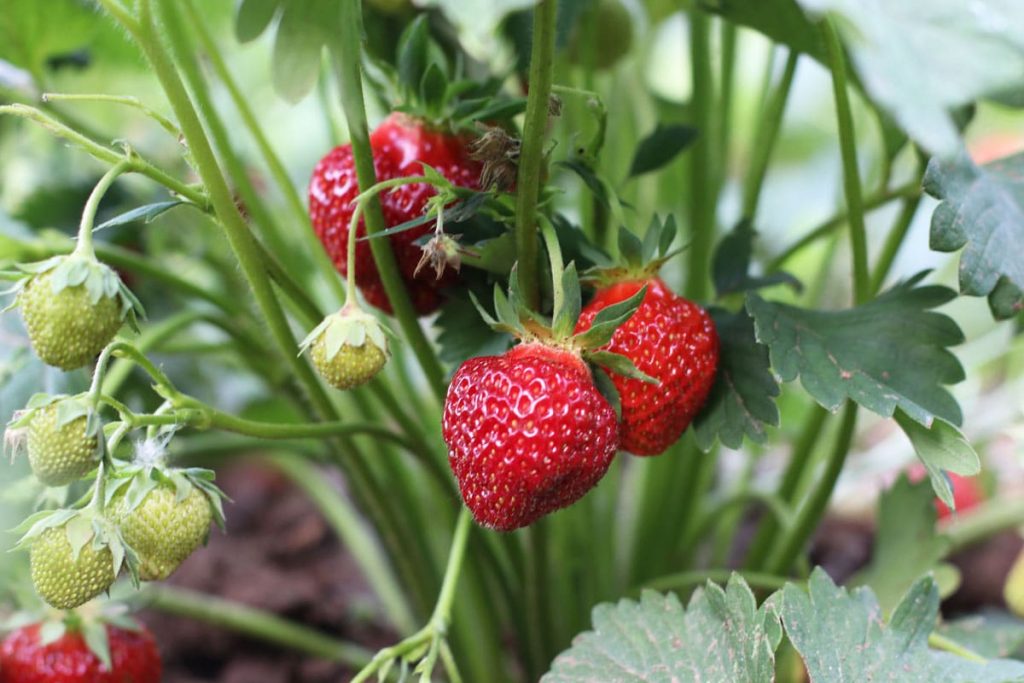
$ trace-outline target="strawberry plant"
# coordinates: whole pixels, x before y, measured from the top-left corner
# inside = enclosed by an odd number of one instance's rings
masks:
[[[0,562],[0,681],[296,680],[521,682],[1024,681],[1024,555],[1019,554],[1024,312],[1024,97],[1024,8],[994,0],[376,0],[372,1],[10,0],[0,14],[0,274],[9,284],[0,323],[0,397],[11,464],[1,469],[0,519],[13,529]],[[225,632],[187,647],[232,642],[224,657],[176,656],[179,638],[159,613]],[[246,536],[253,519],[267,522],[272,543]],[[293,491],[300,499],[278,519],[277,503]],[[244,575],[204,593],[204,579]],[[314,603],[313,618],[293,608],[298,595]]]

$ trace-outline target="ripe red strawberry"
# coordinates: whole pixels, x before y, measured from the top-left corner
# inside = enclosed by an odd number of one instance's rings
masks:
[[[481,164],[470,158],[468,147],[471,138],[432,128],[424,121],[401,113],[393,113],[374,130],[370,137],[378,181],[423,174],[422,162],[434,168],[455,185],[478,190]],[[352,201],[359,192],[350,144],[332,149],[315,167],[309,187],[309,208],[312,224],[323,245],[342,274],[347,273],[346,250],[349,225],[354,207]],[[450,269],[439,281],[428,268],[414,274],[423,252],[414,242],[432,230],[433,225],[426,224],[389,237],[402,276],[418,313],[424,316],[440,306],[439,288],[452,284],[456,276]],[[393,227],[422,216],[427,201],[435,193],[431,185],[413,184],[395,188],[380,195],[386,226]],[[356,246],[356,282],[368,302],[388,313],[391,309],[373,259],[369,243],[363,240]],[[365,235],[365,225],[361,220],[358,230],[359,236]]]
[[[655,455],[661,453],[679,438],[703,405],[713,383],[718,360],[719,342],[712,320],[702,308],[674,293],[658,278],[619,282],[601,289],[583,310],[576,328],[577,333],[588,330],[596,314],[606,307],[628,299],[647,284],[648,290],[635,314],[617,329],[606,349],[629,358],[639,370],[659,380],[657,386],[614,373],[611,377],[620,396],[622,410],[620,447],[636,455]]]
[[[596,389],[589,370],[579,353],[534,342],[520,345],[500,356],[478,357],[466,361],[455,374],[448,391],[443,415],[443,436],[449,448],[449,461],[466,504],[479,524],[506,532],[530,524],[541,516],[572,504],[598,483],[607,470],[617,449],[618,435],[615,413],[606,399]]]
[[[0,683],[159,683],[161,679],[161,662],[154,638],[145,628],[135,631],[109,625],[105,626],[107,633],[112,667],[108,669],[88,646],[79,631],[68,630],[57,640],[44,646],[40,642],[40,625],[36,624],[19,629],[8,636],[0,647]]]

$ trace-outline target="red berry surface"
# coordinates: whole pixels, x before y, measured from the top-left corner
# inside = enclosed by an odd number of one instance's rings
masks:
[[[455,374],[448,391],[443,415],[443,436],[449,448],[449,461],[464,501],[479,524],[505,532],[530,524],[541,516],[572,504],[597,484],[607,471],[617,449],[618,431],[614,410],[594,385],[586,364],[574,353],[534,343],[520,345],[501,356],[478,357],[466,361]]]
[[[147,630],[133,631],[106,625],[113,668],[108,671],[85,643],[80,633],[69,631],[58,640],[45,646],[39,645],[39,625],[32,625],[15,631],[8,636],[0,647],[0,683],[159,683],[161,679],[161,663],[155,640]]]
[[[481,168],[480,163],[469,158],[468,145],[470,138],[430,128],[423,121],[395,112],[384,120],[369,137],[378,181],[423,174],[422,162],[431,166],[456,185],[477,190]],[[347,240],[354,199],[359,193],[351,146],[347,144],[334,148],[315,167],[309,187],[309,208],[312,225],[331,258],[342,274],[347,274]],[[436,310],[441,302],[439,289],[452,283],[456,276],[449,268],[439,281],[430,267],[413,276],[422,254],[421,247],[414,242],[435,228],[431,222],[389,237],[402,276],[418,314],[424,315]],[[386,226],[393,227],[422,216],[427,201],[436,191],[426,183],[399,186],[380,195]],[[363,241],[356,246],[356,282],[368,303],[390,313],[391,309],[373,259],[369,242]],[[361,219],[357,235],[365,235],[365,225]]]
[[[622,419],[621,424],[621,448],[636,455],[654,455],[662,453],[679,438],[704,404],[713,383],[718,362],[719,346],[718,336],[710,316],[696,304],[675,294],[659,279],[623,282],[601,289],[584,309],[577,324],[577,333],[589,329],[596,314],[602,309],[631,297],[646,284],[649,289],[634,315],[617,329],[611,341],[604,349],[626,356],[643,372],[659,380],[660,384],[654,385],[613,373],[609,373],[620,395]]]

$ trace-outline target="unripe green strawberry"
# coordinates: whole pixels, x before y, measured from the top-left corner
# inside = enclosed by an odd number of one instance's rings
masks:
[[[175,487],[167,482],[148,492],[136,508],[131,509],[124,491],[117,493],[107,511],[119,525],[124,542],[135,551],[139,561],[139,579],[147,581],[164,580],[170,576],[184,560],[206,541],[214,515],[207,495],[194,485],[182,501],[178,501]]]
[[[26,444],[29,462],[34,475],[43,483],[49,486],[64,486],[81,478],[97,466],[100,454],[98,440],[95,435],[91,436],[87,433],[87,415],[82,415],[64,423],[60,424],[60,402],[54,402],[35,411],[28,424]]]
[[[46,529],[33,541],[30,552],[31,578],[38,594],[49,604],[58,609],[74,609],[107,590],[115,580],[114,562],[110,548],[105,546],[95,551],[92,541],[84,544],[76,558],[65,527],[60,526]]]
[[[300,347],[304,351],[309,351],[311,361],[321,376],[334,387],[344,390],[360,386],[374,377],[386,364],[388,355],[387,340],[381,324],[372,316],[353,306],[347,306],[338,312],[329,316],[309,334]]]
[[[81,368],[94,359],[111,340],[122,325],[121,307],[116,297],[101,296],[95,304],[91,302],[89,293],[84,285],[63,288],[54,293],[51,270],[30,279],[18,294],[17,304],[21,309],[32,346],[38,356],[47,364],[66,370]]]
[[[365,383],[374,377],[385,365],[387,358],[383,350],[371,342],[367,342],[358,347],[346,344],[341,347],[334,356],[330,358],[326,341],[322,337],[314,341],[310,348],[311,360],[318,371],[332,386],[343,390],[353,388]]]
[[[97,261],[94,254],[74,252],[36,263],[17,265],[25,275],[18,285],[18,294],[13,304],[20,307],[34,351],[46,363],[65,370],[77,369],[92,361],[112,339],[126,319],[134,326],[136,314],[143,315],[138,301],[112,269]]]

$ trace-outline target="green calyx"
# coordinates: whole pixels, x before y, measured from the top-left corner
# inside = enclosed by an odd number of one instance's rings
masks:
[[[29,547],[30,553],[31,577],[37,592],[44,601],[58,609],[74,609],[108,590],[123,567],[127,567],[136,583],[138,563],[134,552],[125,542],[117,525],[93,505],[80,510],[64,509],[44,511],[30,517],[15,531],[26,531],[15,548]]]
[[[619,256],[617,260],[599,264],[587,270],[581,279],[586,283],[601,287],[625,281],[644,280],[655,277],[664,263],[687,247],[673,249],[672,245],[677,234],[675,218],[669,214],[664,220],[655,215],[642,240],[624,226],[620,226],[618,233],[618,246]]]
[[[587,361],[628,377],[651,383],[658,382],[638,369],[627,357],[599,349],[609,343],[615,331],[635,313],[647,291],[646,286],[628,299],[603,309],[595,316],[590,329],[579,333],[574,332],[582,309],[580,282],[573,261],[563,268],[560,248],[552,224],[543,216],[541,224],[551,263],[553,300],[552,315],[548,317],[529,308],[520,292],[517,266],[513,267],[510,276],[507,296],[496,283],[494,291],[494,316],[487,312],[471,292],[472,301],[483,318],[494,330],[509,333],[525,343],[536,342],[565,349],[579,354]]]
[[[75,252],[38,262],[18,265],[17,272],[21,277],[10,291],[17,295],[9,307],[20,306],[33,348],[42,360],[48,364],[66,370],[76,369],[89,363],[115,335],[125,321],[137,330],[137,317],[145,316],[140,303],[112,269],[96,260],[92,254]]]
[[[341,310],[326,317],[305,339],[300,345],[300,353],[308,352],[313,363],[322,377],[335,387],[344,390],[353,388],[367,382],[379,373],[386,363],[388,356],[387,329],[374,317],[355,305],[346,304]]]
[[[404,31],[399,41],[394,65],[378,61],[368,75],[391,97],[394,111],[400,111],[421,119],[434,127],[454,131],[473,131],[475,122],[507,122],[525,110],[525,99],[501,96],[502,80],[494,77],[483,83],[466,78],[461,73],[461,64],[453,66],[442,48],[430,36],[428,17],[421,13]]]
[[[13,444],[15,456],[21,450],[26,451],[33,474],[45,485],[53,487],[67,485],[82,478],[97,467],[103,456],[104,443],[100,418],[85,394],[72,397],[38,394],[32,397],[24,410],[19,411],[7,427],[7,435],[16,434],[7,441]]]

